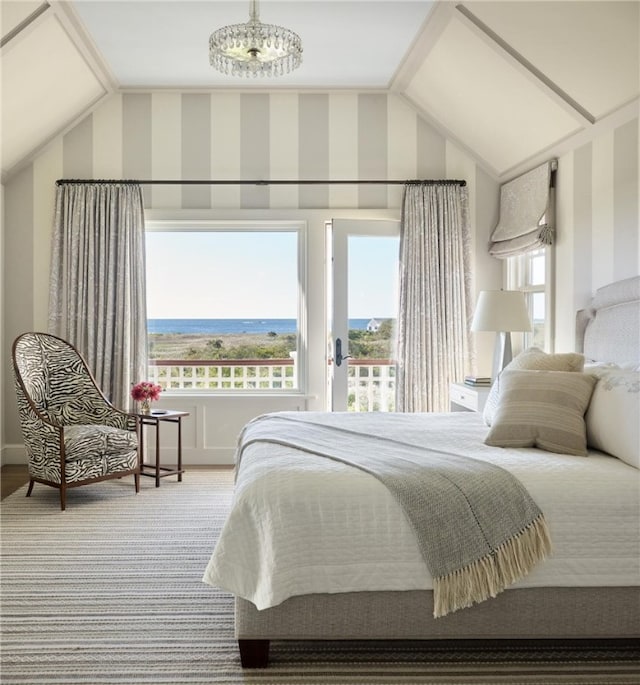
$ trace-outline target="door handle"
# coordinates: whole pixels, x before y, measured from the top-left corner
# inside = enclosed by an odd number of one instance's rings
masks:
[[[349,355],[343,356],[342,353],[342,342],[340,338],[337,338],[335,342],[335,363],[337,367],[341,366],[343,360],[351,358]]]

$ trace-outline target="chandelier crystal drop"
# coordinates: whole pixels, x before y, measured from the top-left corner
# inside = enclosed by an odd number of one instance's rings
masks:
[[[229,25],[216,30],[210,35],[209,44],[210,65],[221,72],[230,76],[276,77],[295,70],[302,63],[302,44],[299,36],[294,32],[280,26],[261,23],[259,19],[258,0],[250,0],[249,23]]]

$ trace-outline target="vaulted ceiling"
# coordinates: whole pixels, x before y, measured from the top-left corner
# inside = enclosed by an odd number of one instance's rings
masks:
[[[288,27],[300,34],[304,48],[303,65],[295,72],[273,80],[232,78],[214,71],[208,64],[207,45],[210,31],[227,24],[247,21],[249,1],[129,0],[1,0],[2,172],[4,179],[113,92],[146,89],[264,89],[327,90],[340,89],[392,91],[410,103],[433,125],[479,161],[495,178],[504,180],[602,129],[637,114],[640,91],[640,1],[565,1],[431,2],[423,0],[266,0],[260,4],[261,21]]]

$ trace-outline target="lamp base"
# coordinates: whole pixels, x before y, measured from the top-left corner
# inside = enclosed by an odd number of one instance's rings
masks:
[[[510,332],[499,332],[496,338],[494,353],[492,377],[493,376],[494,382],[499,374],[512,359],[512,351],[511,336]]]

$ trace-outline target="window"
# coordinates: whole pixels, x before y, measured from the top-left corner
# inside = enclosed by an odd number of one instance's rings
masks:
[[[279,392],[300,390],[304,357],[302,345],[303,333],[301,304],[304,300],[304,227],[301,223],[268,225],[227,222],[147,222],[146,249],[147,305],[149,347],[149,377],[168,391],[210,392],[223,391]]]
[[[551,352],[552,340],[550,281],[550,248],[539,248],[507,259],[507,288],[515,290],[521,290],[525,293],[528,309],[531,317],[533,331],[524,335],[524,347],[535,346]]]

